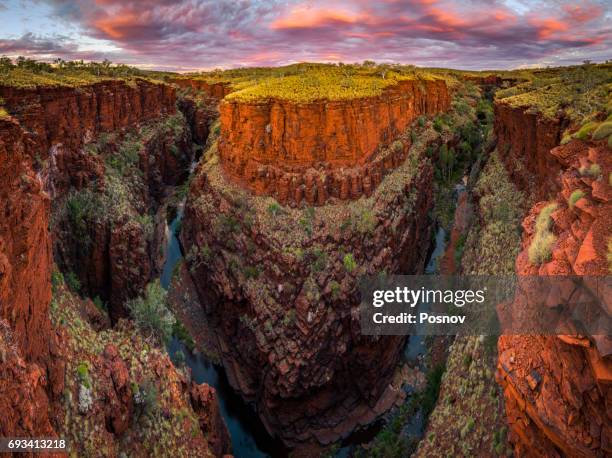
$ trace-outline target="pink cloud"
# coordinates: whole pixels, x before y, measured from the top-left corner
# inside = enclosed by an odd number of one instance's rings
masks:
[[[310,2],[286,0],[255,1],[249,0],[153,0],[145,3],[134,0],[35,0],[50,4],[58,21],[66,21],[72,26],[78,26],[84,36],[108,41],[121,50],[104,56],[116,61],[154,65],[167,68],[208,68],[251,64],[272,65],[307,60],[324,60],[361,61],[367,59],[464,68],[504,67],[542,61],[574,62],[588,58],[599,59],[608,58],[612,42],[609,20],[612,6],[602,0],[594,0],[578,4],[565,0],[542,2],[527,11],[512,10],[504,0],[472,0],[468,2],[456,0],[329,0],[325,2]],[[47,49],[65,56],[78,55],[79,42],[33,34],[26,39],[3,39],[0,31],[0,54],[18,48],[34,55],[48,55]]]

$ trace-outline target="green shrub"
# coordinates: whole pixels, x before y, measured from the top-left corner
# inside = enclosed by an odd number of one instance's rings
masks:
[[[552,253],[552,247],[556,240],[556,237],[550,230],[552,223],[551,215],[557,208],[557,203],[551,203],[542,209],[536,220],[535,227],[536,231],[528,251],[529,260],[532,264],[537,265],[550,261]]]
[[[66,283],[70,289],[74,292],[79,293],[81,289],[81,284],[79,279],[75,273],[71,271],[65,276]]]
[[[158,280],[147,285],[145,295],[127,302],[127,307],[137,327],[146,334],[155,336],[164,342],[168,341],[172,335],[173,327],[176,320],[166,305],[167,292],[161,286]]]
[[[243,268],[243,272],[246,278],[249,279],[256,279],[260,276],[260,272],[257,266],[247,266]]]
[[[343,259],[343,264],[345,268],[348,273],[351,273],[356,269],[357,265],[352,254],[348,253],[347,255],[346,253]]]
[[[584,125],[574,134],[575,138],[581,139],[582,140],[586,140],[595,129],[597,128],[598,124],[595,122],[589,122]]]
[[[444,125],[443,120],[439,117],[438,117],[434,119],[433,125],[434,129],[438,132],[442,132]]]
[[[183,342],[186,347],[191,351],[193,351],[196,345],[194,340],[186,328],[180,320],[176,320],[173,326],[173,335],[178,339]]]
[[[577,201],[586,195],[585,194],[582,190],[577,190],[573,191],[568,200],[568,204],[570,208],[573,208]]]
[[[312,268],[313,272],[320,272],[326,268],[327,262],[327,254],[322,249],[318,248],[313,251],[313,256],[314,258],[312,264]]]
[[[52,290],[53,294],[56,294],[58,290],[64,283],[64,278],[63,274],[59,271],[58,270],[54,270],[51,275]]]
[[[473,418],[469,417],[466,422],[464,426],[460,432],[460,435],[462,439],[466,437],[468,433],[472,431],[474,427],[475,423]]]
[[[84,361],[78,364],[76,371],[79,379],[79,380],[86,388],[90,389],[91,387],[91,381],[89,375],[89,367],[88,362]]]
[[[581,167],[579,171],[581,175],[585,176],[589,176],[594,178],[598,178],[601,174],[601,168],[599,164],[594,163],[589,167]]]
[[[105,313],[107,312],[107,307],[99,296],[96,296],[93,300],[94,305],[101,311]]]
[[[402,141],[401,140],[397,140],[392,143],[391,148],[394,152],[398,153],[402,151],[404,147],[404,145]]]
[[[330,283],[330,287],[332,298],[335,299],[339,296],[341,287],[340,288],[340,284],[337,281],[333,280]]]
[[[612,121],[608,121],[601,124],[593,131],[592,138],[595,140],[600,140],[612,135]]]
[[[121,175],[127,175],[129,170],[138,166],[140,158],[140,152],[144,147],[140,139],[131,134],[126,136],[122,143],[119,146],[117,152],[107,157],[106,161],[107,165],[117,171]]]
[[[147,380],[136,388],[134,395],[134,399],[137,409],[137,419],[142,415],[147,416],[153,416],[159,408],[158,394],[158,390],[154,382],[150,380]]]
[[[282,212],[282,207],[276,202],[274,202],[269,205],[267,210],[270,215],[273,216],[277,216],[281,214]]]
[[[374,215],[371,210],[365,209],[359,214],[354,215],[353,220],[358,231],[363,234],[371,234],[375,231],[377,223],[377,219]]]
[[[66,210],[69,222],[71,226],[75,238],[85,243],[89,243],[89,236],[88,225],[90,221],[94,219],[96,213],[100,211],[100,203],[98,198],[91,191],[85,190],[73,193],[66,199]]]

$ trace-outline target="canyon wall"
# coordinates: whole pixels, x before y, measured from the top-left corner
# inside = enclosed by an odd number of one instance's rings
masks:
[[[513,107],[504,103],[494,103],[495,123],[494,127],[497,138],[500,156],[506,165],[512,179],[521,190],[525,191],[535,199],[540,200],[545,198],[553,192],[559,190],[559,173],[561,169],[560,164],[549,154],[550,150],[559,144],[563,132],[570,122],[562,117],[551,120],[540,115],[534,111],[519,107]]]
[[[433,166],[424,154],[428,145],[440,140],[429,122],[430,128],[417,133],[417,140],[403,161],[398,161],[370,196],[303,209],[281,206],[269,197],[257,196],[240,181],[228,180],[224,163],[213,156],[199,168],[190,188],[180,237],[186,253],[186,261],[219,344],[219,352],[230,382],[247,400],[253,401],[266,428],[290,446],[302,446],[307,443],[329,444],[372,422],[403,397],[403,391],[390,383],[405,342],[405,337],[370,337],[361,334],[358,312],[358,277],[364,275],[422,272],[431,236],[429,213],[433,205]],[[411,146],[410,132],[406,131],[394,139]],[[304,129],[314,130],[322,128],[309,125],[302,119]],[[381,155],[390,154],[389,147],[381,146]]]
[[[76,88],[62,87],[23,89],[0,86],[0,94],[8,110],[20,124],[29,145],[33,165],[45,189],[53,199],[54,254],[61,270],[76,272],[84,289],[91,297],[98,296],[110,303],[113,320],[127,315],[122,303],[139,294],[148,281],[159,273],[159,257],[161,237],[151,237],[150,231],[132,217],[123,216],[112,221],[102,213],[111,213],[115,209],[106,209],[99,214],[83,215],[84,222],[70,221],[71,215],[63,214],[67,199],[82,190],[92,189],[86,197],[111,193],[118,180],[107,181],[108,159],[114,156],[121,156],[124,139],[140,127],[148,124],[146,133],[139,134],[137,157],[138,176],[134,176],[132,182],[141,186],[131,186],[129,197],[140,216],[156,213],[168,187],[178,185],[187,179],[194,156],[190,126],[177,114],[175,89],[170,86],[141,80],[128,83],[123,81],[106,81]],[[208,131],[200,126],[197,133],[204,142]],[[114,206],[121,207],[124,203],[115,201]],[[175,122],[165,127],[167,119]],[[163,224],[161,215],[155,223]],[[193,119],[194,127],[202,123]],[[75,223],[82,226],[75,232]],[[84,205],[84,198],[77,202]]]
[[[57,338],[51,324],[48,313],[51,296],[50,278],[51,256],[51,243],[48,231],[50,200],[32,169],[32,145],[19,125],[12,120],[0,119],[0,233],[0,355],[0,401],[4,414],[0,420],[0,433],[3,437],[20,435],[44,437],[55,436],[48,411],[49,403],[47,396],[48,383],[58,382],[61,365],[55,358],[57,351]]]
[[[221,136],[219,143],[219,157],[228,176],[259,195],[272,195],[282,203],[299,204],[303,199],[310,205],[322,205],[331,197],[343,199],[358,198],[363,194],[369,196],[382,179],[382,175],[402,162],[410,146],[406,144],[399,144],[386,156],[379,154],[384,146],[388,146],[413,120],[422,115],[432,115],[448,109],[451,101],[444,80],[408,80],[386,89],[381,96],[341,101],[324,101],[308,103],[297,103],[281,100],[267,100],[255,102],[242,102],[238,100],[223,100],[220,106]]]
[[[61,231],[49,232],[52,209],[68,195],[95,183],[95,189],[102,194],[110,185],[104,177],[105,158],[86,150],[85,146],[95,143],[102,133],[122,135],[126,129],[175,115],[174,88],[141,81],[131,84],[114,81],[76,88],[54,88],[18,89],[0,86],[0,93],[11,116],[0,118],[0,325],[0,407],[5,414],[0,419],[0,436],[71,437],[75,453],[87,455],[119,456],[122,449],[132,456],[151,456],[156,441],[146,441],[142,431],[161,441],[169,439],[158,430],[155,422],[143,423],[138,417],[139,389],[135,382],[153,384],[171,395],[160,399],[165,405],[157,421],[171,422],[181,418],[169,450],[187,449],[200,455],[221,456],[230,451],[229,437],[218,410],[216,392],[206,385],[197,385],[174,367],[165,353],[155,349],[124,321],[118,331],[108,329],[108,320],[90,299],[82,299],[61,285],[58,275],[54,275],[52,300],[52,243],[61,244]],[[163,138],[153,135],[138,153],[139,179],[146,184],[149,200],[163,196],[163,186],[177,185],[186,179],[193,153],[189,132]],[[127,255],[139,252],[140,244],[134,238],[134,223],[126,220],[123,225],[114,226],[109,242],[92,231],[87,233],[99,255],[92,258],[92,263],[113,261],[114,282],[103,286],[120,294],[126,291],[136,294],[134,276],[116,274],[120,267],[126,272],[149,267],[150,259],[138,259]],[[177,145],[190,153],[185,162],[176,150]],[[107,209],[97,207],[93,209],[101,218]],[[82,239],[69,241],[63,248],[70,250],[70,242],[83,243]],[[73,267],[79,274],[83,265],[77,262]],[[167,131],[176,133],[175,125],[169,125]],[[135,438],[124,443],[126,434]],[[90,395],[82,395],[85,384]]]
[[[191,89],[205,93],[207,96],[219,101],[232,91],[230,82],[221,82],[211,83],[203,80],[191,78],[172,78],[169,82],[176,85],[181,88]]]
[[[44,361],[48,356],[52,331],[48,315],[48,305],[51,298],[50,275],[50,267],[52,263],[50,237],[48,231],[50,204],[49,196],[43,191],[41,182],[36,176],[32,168],[32,157],[35,147],[28,139],[23,129],[14,120],[0,119],[0,211],[2,215],[0,219],[0,317],[8,321],[15,334],[16,344],[24,356],[34,361]]]
[[[104,132],[115,132],[164,115],[175,113],[175,88],[143,80],[137,80],[132,83],[111,80],[78,87],[70,87],[18,88],[0,85],[0,96],[3,100],[6,108],[20,124],[27,133],[28,141],[33,144],[31,150],[37,166],[48,160],[57,166],[59,172],[54,175],[52,183],[45,183],[51,193],[62,192],[73,186],[79,189],[99,176],[102,171],[99,165],[93,163],[91,158],[80,153],[82,146]]]
[[[612,170],[609,148],[602,142],[584,142],[576,140],[562,146],[557,146],[563,122],[540,119],[535,115],[498,104],[496,122],[499,138],[498,147],[502,152],[505,144],[511,145],[505,162],[509,171],[519,186],[534,190],[537,198],[548,200],[535,204],[524,220],[522,249],[516,260],[517,275],[568,275],[609,276],[608,245],[611,235],[610,224],[612,220],[612,190],[608,178]],[[560,335],[556,336],[517,336],[501,336],[498,343],[499,357],[497,378],[504,390],[507,417],[510,428],[510,440],[515,444],[515,456],[578,456],[587,457],[606,456],[612,454],[612,346],[609,336]],[[534,238],[536,217],[549,202],[556,202],[557,208],[552,214],[551,230],[556,236],[549,261],[537,266],[529,262],[528,249]],[[579,189],[584,195],[573,204],[568,203],[571,194]],[[601,169],[598,176],[583,171],[596,163]],[[528,292],[519,290],[514,300],[521,301]],[[607,290],[600,293],[605,303],[611,291]]]

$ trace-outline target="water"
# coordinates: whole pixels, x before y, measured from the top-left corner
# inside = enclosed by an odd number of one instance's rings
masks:
[[[173,338],[167,346],[167,351],[175,365],[186,364],[191,370],[193,379],[197,384],[206,383],[216,389],[221,413],[230,433],[232,444],[232,453],[238,458],[255,458],[287,456],[287,451],[279,440],[271,437],[266,430],[253,407],[247,404],[232,388],[222,367],[211,363],[201,354],[193,354],[178,338]],[[183,256],[178,238],[176,236],[176,228],[180,225],[183,209],[179,208],[176,218],[167,226],[166,231],[168,237],[166,256],[160,280],[161,286],[168,290],[170,284],[174,267]]]
[[[174,268],[179,260],[183,257],[181,250],[180,243],[176,235],[176,230],[180,225],[183,212],[183,208],[181,207],[177,210],[177,215],[170,225],[166,225],[166,234],[168,242],[166,252],[166,257],[160,279],[161,286],[165,289],[169,288]]]

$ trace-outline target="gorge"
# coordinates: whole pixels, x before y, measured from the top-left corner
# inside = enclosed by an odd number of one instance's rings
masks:
[[[2,436],[69,438],[79,456],[371,456],[503,456],[605,456],[612,453],[612,371],[610,337],[585,335],[436,337],[368,336],[361,334],[358,310],[360,276],[385,274],[609,275],[612,245],[611,64],[587,65],[569,69],[486,73],[433,69],[298,64],[250,76],[248,69],[188,75],[161,73],[99,76],[82,69],[77,77],[48,70],[57,80],[40,82],[41,74],[17,74],[0,79],[0,167],[0,395]],[[580,90],[570,104],[554,99],[553,85],[579,86],[585,75],[592,71],[597,99],[585,108]],[[609,307],[610,289],[597,293]],[[515,302],[528,292],[517,290]]]

